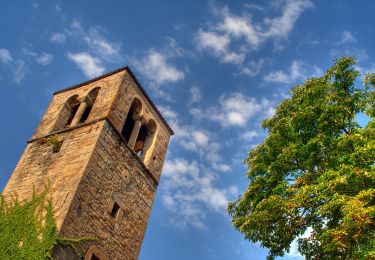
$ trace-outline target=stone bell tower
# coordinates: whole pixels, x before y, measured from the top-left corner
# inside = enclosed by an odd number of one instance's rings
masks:
[[[89,237],[97,237],[99,240],[80,243],[78,249],[85,259],[137,259],[140,250],[165,157],[172,130],[148,96],[129,68],[126,67],[88,81],[54,93],[53,99],[23,154],[3,192],[5,198],[8,199],[15,195],[21,200],[30,199],[33,189],[40,193],[48,183],[52,199],[59,236],[72,238]],[[54,252],[54,259],[79,259],[69,248],[57,247]]]

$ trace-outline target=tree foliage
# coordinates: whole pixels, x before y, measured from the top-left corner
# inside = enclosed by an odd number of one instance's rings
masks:
[[[262,126],[269,132],[264,142],[251,150],[245,162],[250,166],[247,173],[250,183],[244,194],[236,201],[229,204],[228,210],[235,228],[244,234],[245,238],[253,242],[260,242],[263,247],[269,248],[268,260],[283,255],[290,250],[291,243],[298,238],[299,252],[309,259],[375,259],[375,139],[375,74],[366,75],[363,87],[356,87],[360,72],[354,69],[355,61],[352,57],[341,57],[322,77],[309,79],[302,84],[291,89],[291,96],[278,105],[273,117],[263,121]],[[370,121],[364,128],[360,127],[355,118],[358,113],[365,113]],[[300,238],[308,230],[308,238]]]

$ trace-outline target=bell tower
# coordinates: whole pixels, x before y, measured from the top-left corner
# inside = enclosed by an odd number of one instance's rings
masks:
[[[40,193],[48,183],[52,200],[59,236],[72,238],[87,237],[97,237],[99,240],[80,243],[77,248],[86,259],[137,259],[141,246],[160,176],[172,130],[148,96],[129,68],[125,67],[88,81],[56,92],[46,112],[26,148],[3,192],[4,198],[9,199],[16,194],[19,200],[30,199],[33,190]],[[79,259],[70,249],[59,247],[54,250],[54,259]]]

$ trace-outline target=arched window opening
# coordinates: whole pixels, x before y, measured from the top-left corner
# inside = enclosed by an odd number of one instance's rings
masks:
[[[125,139],[128,144],[131,135],[134,128],[136,119],[137,117],[141,112],[142,107],[141,103],[138,99],[134,99],[134,100],[131,105],[124,124],[121,134]]]
[[[80,104],[78,103],[76,103],[71,106],[70,115],[67,122],[65,126],[69,126],[72,122],[78,110]]]
[[[147,137],[148,136],[148,132],[147,127],[146,125],[142,125],[139,131],[134,147],[133,151],[139,155],[137,156],[141,156],[143,152],[143,148]]]
[[[154,120],[150,119],[147,124],[148,125],[142,125],[139,132],[137,139],[137,140],[134,146],[134,150],[141,159],[145,159],[145,156],[147,152],[152,145],[156,131],[156,124]]]
[[[85,122],[88,118],[93,107],[99,92],[100,88],[98,87],[91,90],[85,99],[86,108],[84,110],[80,119],[79,123],[81,123]]]
[[[65,127],[70,125],[72,122],[77,112],[80,105],[80,103],[78,99],[78,95],[74,95],[68,99],[64,107],[65,112],[66,114],[61,116],[67,118],[65,122]]]
[[[74,95],[74,96],[69,97],[65,102],[59,113],[54,125],[51,130],[55,131],[63,129],[69,125],[70,125],[73,119],[77,112],[80,103],[78,99],[78,95]]]
[[[52,131],[60,130],[66,127],[71,124],[72,121],[78,110],[80,103],[78,99],[78,95],[74,95],[67,99],[59,113],[58,117],[53,128],[52,127]]]

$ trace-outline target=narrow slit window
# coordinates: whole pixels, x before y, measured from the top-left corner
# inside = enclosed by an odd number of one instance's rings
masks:
[[[120,210],[120,207],[117,202],[114,202],[112,209],[110,213],[110,215],[114,218],[116,218]]]

